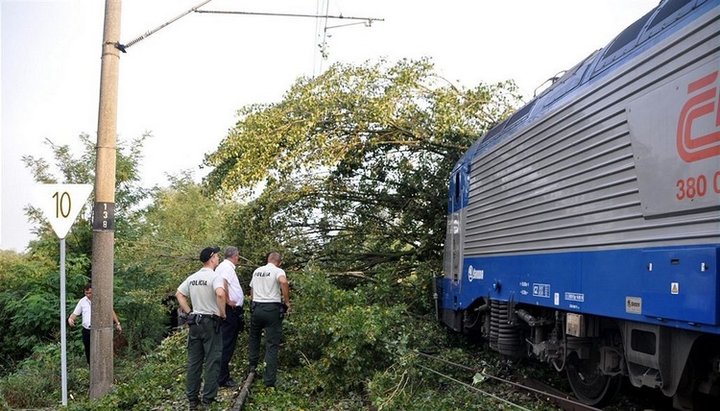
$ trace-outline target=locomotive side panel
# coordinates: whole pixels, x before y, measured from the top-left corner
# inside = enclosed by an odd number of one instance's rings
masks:
[[[486,337],[491,348],[509,356],[530,355],[566,371],[573,390],[581,401],[597,405],[605,403],[619,387],[620,377],[627,376],[633,385],[653,387],[674,398],[676,407],[684,407],[699,393],[720,401],[720,235],[720,0],[666,0],[619,35],[608,47],[590,55],[542,94],[476,142],[453,171],[452,180],[462,182],[462,190],[451,189],[444,275],[439,281],[441,320],[453,329]]]
[[[694,212],[697,207],[690,207],[685,214],[655,219],[646,219],[643,211],[631,135],[626,113],[629,102],[698,67],[718,65],[717,57],[719,22],[709,16],[695,28],[688,28],[632,61],[619,73],[588,83],[562,109],[547,113],[546,117],[506,138],[504,143],[473,158],[464,253],[468,256],[514,253],[542,252],[619,247],[714,243],[719,241],[720,218],[717,212],[720,193],[713,193],[716,206],[705,212]],[[669,164],[658,162],[646,168],[649,173],[662,174]],[[708,175],[714,175],[714,165],[708,160],[705,165]],[[679,112],[660,114],[669,118],[679,118]]]

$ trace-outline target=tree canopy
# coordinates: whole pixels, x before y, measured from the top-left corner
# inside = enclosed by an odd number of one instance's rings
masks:
[[[316,263],[341,270],[373,271],[387,264],[403,269],[413,269],[421,262],[430,261],[438,269],[444,236],[448,177],[453,166],[465,150],[482,134],[509,114],[520,101],[514,83],[509,81],[466,89],[452,84],[435,73],[433,65],[428,59],[403,60],[391,65],[384,61],[356,66],[337,63],[317,78],[299,78],[279,103],[250,105],[239,110],[239,120],[216,150],[206,156],[205,165],[213,167],[205,182],[209,189],[220,194],[247,193],[260,186],[262,192],[249,206],[258,212],[242,215],[247,219],[262,219],[273,222],[269,228],[291,249],[298,263]]]

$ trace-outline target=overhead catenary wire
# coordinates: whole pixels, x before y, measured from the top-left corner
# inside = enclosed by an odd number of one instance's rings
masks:
[[[285,13],[261,12],[233,11],[231,10],[194,10],[198,13],[225,14],[260,16],[285,17],[316,18],[332,19],[351,20],[360,20],[369,22],[380,21],[385,21],[381,18],[367,17],[348,16],[338,15],[316,14]]]
[[[183,17],[193,12],[215,14],[226,14],[258,16],[313,18],[317,20],[316,25],[315,36],[319,37],[320,20],[323,19],[323,27],[322,41],[318,45],[321,54],[320,65],[318,72],[322,70],[322,60],[327,58],[327,29],[349,26],[359,24],[370,27],[373,22],[384,21],[384,18],[350,16],[334,15],[329,15],[329,0],[325,0],[325,14],[318,14],[321,8],[320,3],[316,4],[316,14],[286,13],[256,12],[225,10],[200,10],[201,7],[213,0],[203,0],[198,4],[177,16],[157,27],[126,43],[117,42],[113,46],[125,54],[128,48],[173,23]],[[332,26],[328,26],[328,19],[351,20],[360,20],[357,22],[349,23]],[[316,62],[313,60],[313,78],[316,74]]]
[[[203,0],[202,2],[177,16],[163,24],[154,29],[150,30],[146,32],[142,35],[126,43],[127,44],[116,43],[115,47],[124,53],[125,53],[128,48],[153,34],[183,17],[193,12],[197,11],[201,7],[213,0]]]

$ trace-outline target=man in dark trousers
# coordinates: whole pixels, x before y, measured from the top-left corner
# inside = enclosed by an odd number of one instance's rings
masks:
[[[84,288],[84,297],[80,300],[78,302],[74,310],[67,320],[68,324],[73,327],[78,316],[82,316],[82,336],[87,363],[90,364],[90,352],[91,316],[92,286],[89,282]],[[122,333],[122,328],[118,316],[113,309],[112,314],[113,321],[117,330]]]
[[[254,372],[258,364],[260,344],[262,331],[265,330],[265,363],[264,382],[266,387],[274,387],[276,383],[276,378],[278,362],[278,351],[282,336],[282,319],[290,307],[289,292],[289,287],[285,272],[280,268],[281,262],[281,255],[276,252],[271,252],[268,256],[266,265],[258,268],[254,272],[250,283],[252,300],[252,309],[249,342],[249,360],[250,372]]]
[[[235,349],[238,336],[244,327],[243,310],[244,297],[242,288],[235,270],[239,257],[239,253],[237,247],[228,247],[225,251],[224,255],[225,259],[214,271],[223,278],[225,291],[227,296],[227,300],[225,309],[227,316],[222,323],[222,355],[218,383],[220,387],[235,387],[237,384],[230,375],[229,364]]]
[[[192,410],[197,409],[199,403],[208,404],[214,402],[218,389],[218,377],[222,349],[221,322],[226,316],[225,309],[226,299],[223,279],[214,272],[219,263],[219,247],[207,247],[200,252],[200,261],[204,264],[201,269],[187,278],[177,289],[176,297],[183,312],[188,313],[187,322],[189,329],[187,346],[188,354],[186,394]],[[203,392],[201,400],[199,396],[203,367],[205,371]],[[188,301],[188,296],[192,304],[192,310]]]

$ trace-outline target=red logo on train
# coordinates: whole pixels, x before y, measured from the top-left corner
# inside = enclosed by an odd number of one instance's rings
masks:
[[[720,96],[718,92],[718,70],[712,73],[692,82],[688,86],[688,93],[689,97],[681,111],[677,128],[677,149],[680,156],[685,162],[693,162],[720,155]],[[714,119],[708,117],[714,115]],[[697,126],[701,123],[705,126]]]

